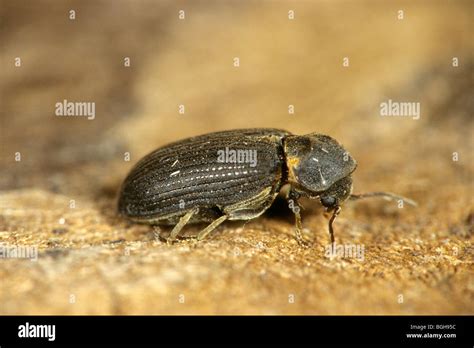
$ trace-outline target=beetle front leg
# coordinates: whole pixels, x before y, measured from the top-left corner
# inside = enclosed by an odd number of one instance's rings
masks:
[[[303,228],[302,227],[302,220],[300,212],[302,208],[298,201],[300,196],[297,192],[292,189],[291,188],[287,196],[288,205],[293,212],[295,216],[295,236],[297,241],[299,245],[307,247],[311,246],[312,243],[305,240],[302,233]]]
[[[339,214],[341,210],[341,208],[340,206],[336,206],[331,217],[329,221],[329,230],[331,242],[331,245],[335,245],[335,241],[334,234],[333,225],[334,221]]]

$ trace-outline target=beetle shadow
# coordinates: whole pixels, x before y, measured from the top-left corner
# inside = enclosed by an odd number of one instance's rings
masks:
[[[273,220],[287,223],[289,222],[294,223],[294,219],[295,219],[293,211],[290,208],[286,199],[283,195],[279,195],[275,200],[270,208],[265,212],[263,216]],[[308,199],[303,197],[300,201],[300,205],[302,208],[302,215],[315,214],[324,214],[325,210],[317,201]]]
[[[287,222],[288,221],[292,221],[294,215],[290,208],[289,209],[288,203],[282,195],[278,195],[271,206],[264,214],[264,216],[269,218],[273,220],[283,221]]]

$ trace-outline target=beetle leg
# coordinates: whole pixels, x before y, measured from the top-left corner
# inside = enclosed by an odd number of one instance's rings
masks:
[[[227,215],[223,215],[215,220],[211,223],[203,230],[198,234],[197,239],[197,240],[201,240],[203,239],[211,232],[222,223],[229,218],[228,217]]]
[[[298,213],[294,212],[296,224],[295,235],[296,239],[299,245],[306,247],[312,246],[311,245],[311,243],[305,240],[302,234],[302,222],[301,215],[298,211]]]
[[[174,227],[171,232],[168,238],[167,239],[167,243],[171,245],[173,241],[175,241],[178,235],[181,231],[182,229],[188,222],[192,216],[193,215],[198,212],[199,208],[195,208],[195,209],[189,211],[184,215],[182,216],[178,222]]]
[[[302,220],[300,212],[302,208],[299,203],[297,199],[301,196],[298,193],[293,190],[290,190],[287,197],[288,202],[294,206],[290,209],[293,211],[295,218],[295,236],[297,241],[299,245],[307,247],[311,245],[311,243],[305,240],[302,234]]]
[[[368,192],[370,193],[355,194],[351,194],[349,198],[352,200],[357,200],[372,197],[381,197],[388,200],[396,200],[405,202],[410,205],[414,206],[418,206],[416,202],[408,198],[401,196],[388,192]]]
[[[164,239],[162,235],[162,232],[159,226],[155,225],[151,226],[153,227],[153,232],[154,236],[157,241],[159,240],[163,240]]]
[[[329,222],[329,231],[331,240],[331,244],[334,245],[335,241],[333,227],[333,223],[336,218],[340,212],[341,211],[341,207],[339,206],[337,206],[334,210],[333,214],[330,219]]]

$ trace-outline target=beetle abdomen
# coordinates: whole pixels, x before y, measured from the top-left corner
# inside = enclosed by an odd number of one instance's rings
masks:
[[[119,211],[130,218],[143,221],[154,220],[174,214],[184,213],[195,207],[212,209],[216,208],[222,209],[255,196],[268,187],[274,192],[280,189],[283,166],[282,138],[289,133],[272,129],[247,129],[214,133],[187,139],[165,146],[151,153],[138,162],[125,180],[120,194]]]

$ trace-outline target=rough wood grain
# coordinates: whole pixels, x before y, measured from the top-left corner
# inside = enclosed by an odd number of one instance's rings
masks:
[[[0,240],[1,245],[38,247],[38,262],[14,258],[0,258],[0,314],[237,314],[474,314],[473,235],[473,82],[472,1],[361,2],[200,2],[186,5],[186,21],[177,20],[179,7],[173,2],[77,2],[60,4],[43,1],[12,1],[2,4],[4,23],[1,29],[1,77]],[[257,221],[224,223],[208,240],[199,243],[185,242],[170,246],[156,239],[152,228],[123,221],[116,214],[116,191],[127,172],[139,158],[162,144],[206,132],[245,127],[276,127],[300,134],[316,131],[334,136],[349,150],[359,164],[354,176],[355,191],[389,190],[415,199],[420,205],[415,209],[377,200],[347,204],[335,224],[337,242],[364,246],[364,258],[327,259],[324,249],[328,242],[327,219],[316,202],[304,201],[303,224],[318,239],[313,249],[300,248],[293,237],[294,218],[281,202]],[[54,116],[54,104],[65,99],[97,102],[95,120],[61,118]],[[387,99],[421,102],[421,119],[380,117],[379,104]],[[78,12],[74,23],[66,16],[72,5]],[[21,68],[13,67],[14,56],[23,58]],[[123,68],[123,57],[131,57],[131,68]],[[404,9],[405,20],[397,20],[397,10]],[[288,10],[295,9],[295,20],[288,21]],[[350,67],[342,67],[343,57],[350,57]],[[459,57],[460,67],[452,67],[452,57]],[[233,67],[233,57],[240,57],[240,68]],[[294,115],[287,114],[289,104],[296,106]],[[185,114],[177,113],[180,104],[185,105]],[[15,152],[21,152],[21,162],[15,162]],[[124,152],[131,154],[131,162],[124,161]],[[191,226],[188,234],[200,228]]]

